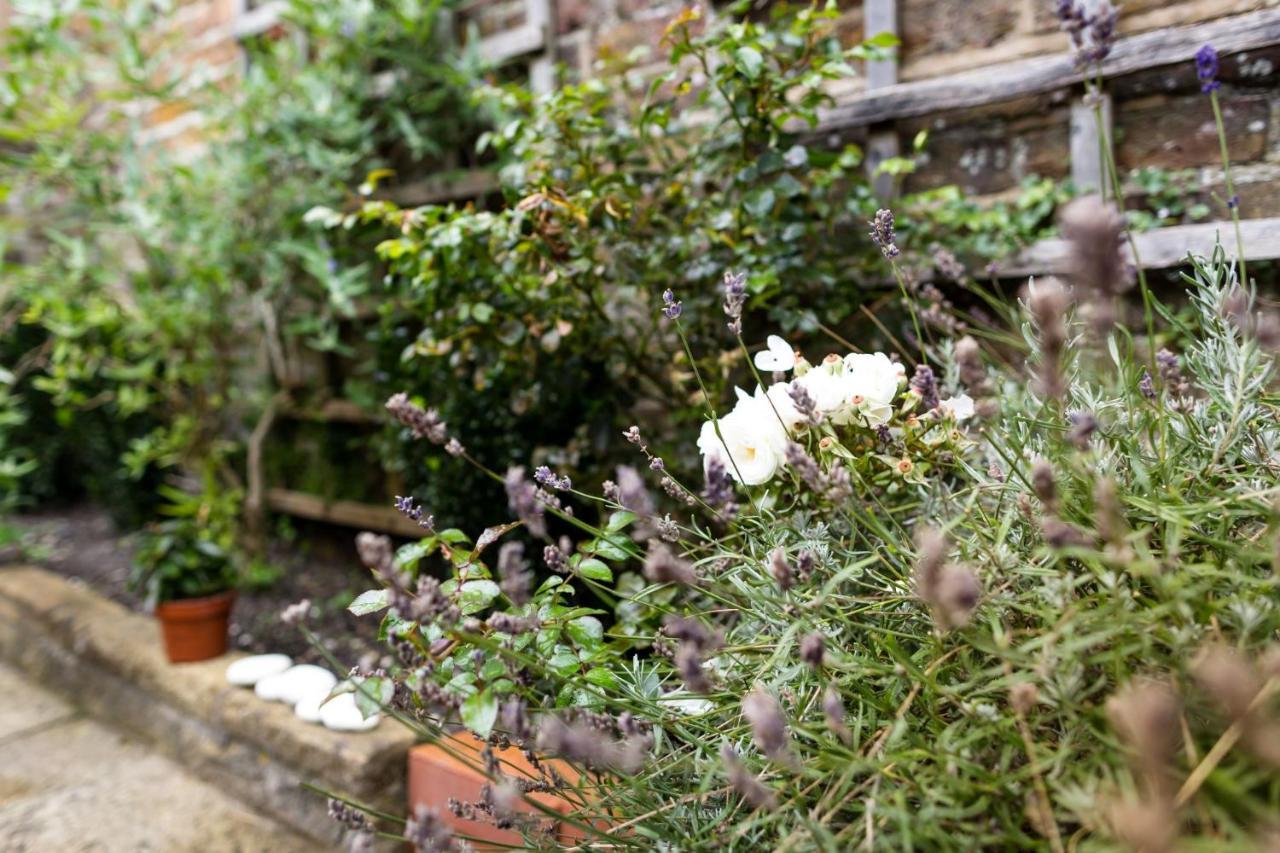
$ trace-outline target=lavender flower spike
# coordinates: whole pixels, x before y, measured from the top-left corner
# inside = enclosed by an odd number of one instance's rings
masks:
[[[1217,78],[1219,73],[1219,57],[1215,48],[1209,44],[1205,44],[1197,52],[1195,57],[1197,76],[1201,82],[1202,92],[1208,94],[1220,89],[1220,83]]]
[[[893,260],[901,253],[895,243],[894,222],[894,215],[890,209],[879,209],[873,220],[868,223],[871,227],[869,234],[872,240],[881,250],[886,259]]]
[[[675,320],[679,318],[682,312],[682,303],[676,299],[673,291],[668,288],[662,294],[663,305],[662,312],[668,319]]]
[[[728,327],[736,334],[741,334],[741,316],[746,297],[746,273],[734,273],[726,271],[724,275],[724,286],[725,296],[723,308],[729,320]]]

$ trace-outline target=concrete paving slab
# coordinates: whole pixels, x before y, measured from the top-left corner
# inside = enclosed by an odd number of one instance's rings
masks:
[[[74,716],[74,711],[70,706],[45,689],[21,677],[17,672],[0,664],[0,702],[0,745],[12,737],[27,731],[51,725]]]
[[[84,718],[57,720],[24,736],[0,740],[0,850],[4,853],[42,853],[46,851],[101,851],[105,853],[144,851],[173,851],[177,853],[297,853],[326,849],[253,812],[238,800],[195,778],[174,762],[96,722]],[[2,671],[6,683],[14,679],[13,671]]]

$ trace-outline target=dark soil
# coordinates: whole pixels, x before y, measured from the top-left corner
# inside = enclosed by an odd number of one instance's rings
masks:
[[[329,653],[345,666],[380,663],[387,650],[377,643],[378,616],[355,617],[344,609],[354,596],[375,585],[354,555],[354,531],[320,526],[297,526],[288,542],[274,541],[268,552],[269,562],[280,570],[278,579],[266,589],[241,589],[233,610],[230,634],[233,647],[256,653],[282,652],[300,661],[322,663],[324,655],[308,643],[298,628],[283,624],[278,615],[287,606],[306,597],[312,604],[308,626],[322,638]],[[144,602],[127,588],[136,534],[119,531],[104,510],[90,505],[42,511],[5,518],[2,523],[18,531],[18,543],[0,549],[0,562],[29,562],[82,582],[98,592],[137,611],[145,611]]]

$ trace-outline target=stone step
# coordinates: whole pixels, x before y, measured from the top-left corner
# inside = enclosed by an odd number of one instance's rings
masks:
[[[234,652],[212,661],[173,665],[165,659],[157,622],[58,575],[35,567],[0,568],[0,658],[89,714],[142,737],[202,778],[321,843],[336,844],[343,840],[340,828],[327,817],[326,799],[301,787],[306,782],[397,814],[404,812],[406,757],[414,736],[394,720],[386,719],[370,733],[339,733],[299,720],[286,705],[260,700],[252,691],[227,685],[224,675],[227,664],[242,654]]]

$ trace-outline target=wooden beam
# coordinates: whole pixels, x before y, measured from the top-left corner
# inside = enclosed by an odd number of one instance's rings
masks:
[[[1184,265],[1189,253],[1205,256],[1211,255],[1217,242],[1221,242],[1229,257],[1234,257],[1236,244],[1233,227],[1230,220],[1166,227],[1133,234],[1142,266],[1147,269],[1165,269]],[[1040,241],[1021,253],[1007,266],[1001,265],[1000,277],[1018,277],[1032,275],[1067,274],[1071,269],[1068,246],[1064,240],[1054,238]],[[1280,260],[1280,217],[1270,218],[1242,220],[1241,228],[1247,261]],[[1131,261],[1132,255],[1126,243],[1123,254]]]
[[[328,501],[318,496],[280,488],[272,488],[267,491],[266,503],[272,510],[294,516],[343,526],[389,533],[410,538],[417,538],[424,535],[424,530],[390,506],[373,505],[350,501]]]
[[[1083,78],[1070,51],[1065,48],[1059,53],[1002,63],[933,79],[892,85],[869,90],[823,112],[821,126],[824,131],[872,125],[879,122],[984,106],[1051,91],[1080,82]],[[1266,9],[1188,26],[1164,28],[1118,40],[1102,69],[1104,77],[1114,77],[1163,66],[1193,62],[1195,52],[1205,43],[1212,43],[1223,56],[1280,43],[1280,9]]]

